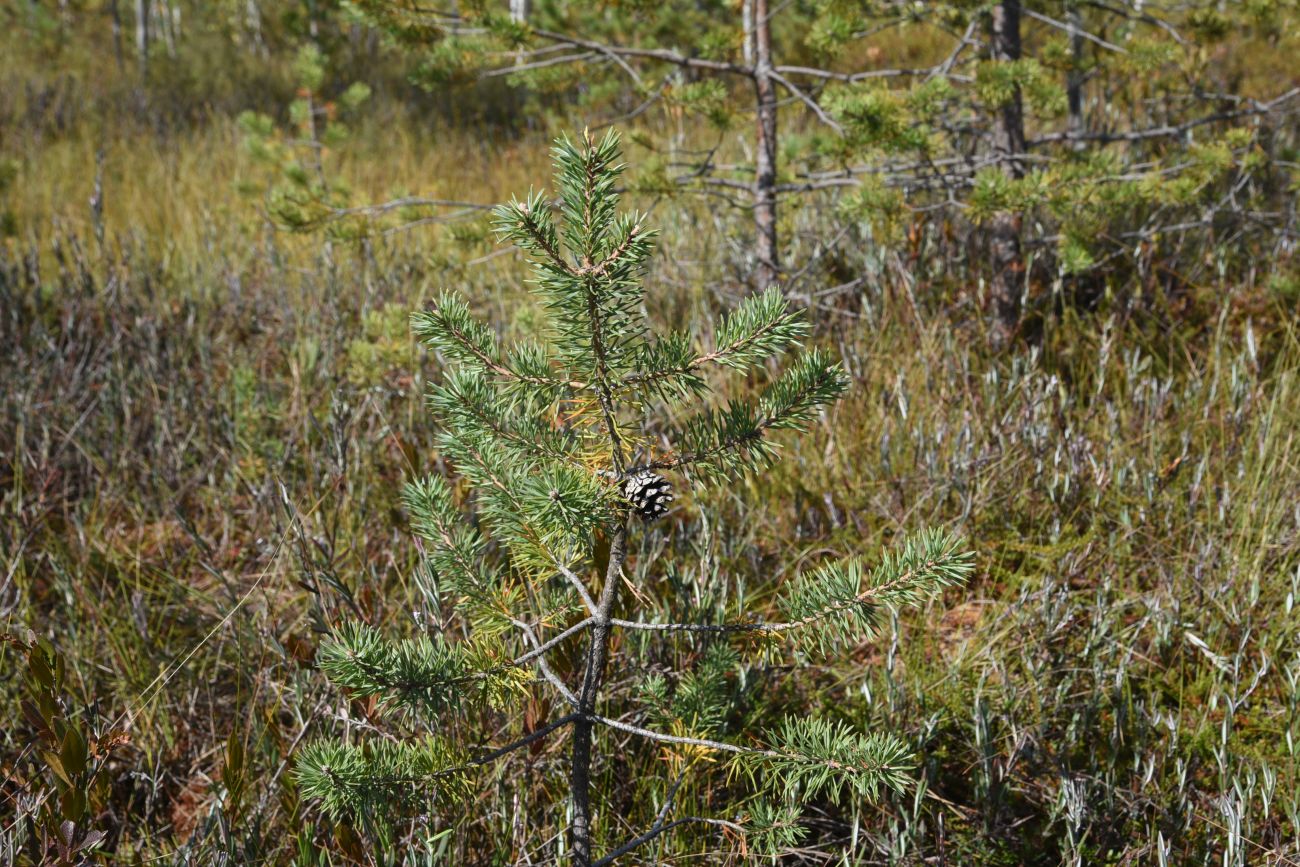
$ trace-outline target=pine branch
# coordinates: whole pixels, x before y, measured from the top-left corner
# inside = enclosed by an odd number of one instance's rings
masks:
[[[906,773],[912,768],[906,744],[893,736],[877,733],[858,734],[843,724],[789,716],[773,734],[773,748],[748,747],[710,739],[666,734],[605,717],[588,715],[593,722],[653,741],[729,753],[737,757],[741,767],[751,773],[762,766],[775,772],[771,786],[777,789],[801,788],[809,799],[826,791],[837,804],[841,787],[846,784],[858,794],[871,800],[877,800],[882,789],[903,790],[908,780]]]
[[[734,402],[721,411],[707,411],[690,420],[675,438],[682,445],[679,454],[645,464],[648,469],[672,469],[688,466],[699,470],[708,481],[731,477],[747,471],[762,469],[775,459],[775,450],[765,439],[766,431],[777,429],[801,429],[817,408],[834,400],[848,385],[839,365],[830,361],[820,350],[814,349],[804,355],[762,394],[756,408],[746,403]]]
[[[463,364],[475,365],[485,370],[503,375],[511,375],[500,362],[495,336],[491,330],[473,317],[465,300],[445,291],[432,308],[415,313],[412,317],[412,330],[432,348]]]
[[[770,287],[764,291],[745,300],[730,314],[722,319],[715,331],[716,348],[694,360],[696,367],[713,361],[737,369],[757,364],[808,336],[809,328],[801,312],[791,310],[788,301],[778,287]]]
[[[664,336],[644,344],[634,365],[635,371],[625,376],[614,390],[615,394],[621,396],[637,392],[656,396],[668,400],[703,394],[708,387],[698,371],[702,361],[694,353],[690,334],[682,332],[671,332]]]
[[[617,160],[619,156],[618,134],[610,129],[599,142],[593,141],[588,132],[584,131],[580,148],[566,136],[559,139],[552,152],[558,171],[561,207],[565,220],[564,235],[567,247],[579,258],[580,266],[574,270],[574,276],[590,278],[595,275],[595,263],[603,241],[615,222],[618,200],[615,185],[624,168]]]
[[[676,333],[646,345],[636,366],[637,370],[623,378],[618,387],[620,392],[638,389],[651,391],[665,397],[702,393],[705,385],[698,371],[709,364],[715,363],[738,370],[757,365],[806,336],[808,327],[801,314],[791,310],[779,287],[770,288],[745,300],[715,327],[715,347],[712,351],[697,355],[691,351],[689,334]]]
[[[471,796],[472,790],[466,770],[468,764],[463,752],[444,739],[430,736],[417,741],[375,741],[359,745],[320,740],[305,744],[298,755],[295,773],[304,798],[320,801],[325,812],[335,822],[348,815],[366,819],[391,813],[412,813],[426,808],[430,800],[445,799],[457,803]]]
[[[826,793],[838,805],[841,790],[847,785],[859,796],[872,801],[878,800],[882,790],[903,791],[908,783],[908,772],[913,768],[908,747],[903,741],[887,733],[855,733],[845,724],[800,717],[788,717],[773,736],[777,748],[763,756],[774,773],[770,788],[777,791],[799,790],[803,798],[812,799]]]
[[[482,598],[493,589],[496,583],[480,562],[482,541],[474,530],[461,521],[452,501],[451,492],[443,479],[437,476],[429,476],[423,479],[410,482],[403,489],[402,499],[410,517],[412,531],[433,544],[425,554],[438,573],[447,578],[459,594]]]
[[[418,741],[372,741],[360,746],[320,740],[306,744],[299,754],[295,773],[304,797],[320,801],[327,814],[336,822],[346,815],[368,819],[393,811],[408,813],[427,808],[429,800],[443,797],[452,801],[463,801],[474,794],[469,772],[534,743],[578,719],[576,712],[560,718],[515,741],[476,758],[467,758],[463,752],[444,739],[428,737]]]
[[[756,853],[774,858],[787,848],[797,845],[807,832],[806,828],[799,824],[800,812],[798,807],[785,803],[778,805],[765,800],[759,800],[751,805],[749,820],[746,824],[746,839]]]
[[[576,271],[576,275],[584,278],[599,279],[608,275],[614,266],[625,259],[633,249],[634,244],[646,238],[647,232],[639,222],[634,222],[626,230],[622,239],[618,241],[606,257],[599,262],[584,265]]]
[[[522,459],[532,461],[572,461],[576,444],[571,437],[531,415],[525,401],[516,401],[511,405],[477,369],[448,371],[442,383],[429,388],[428,407],[445,426],[493,438],[511,449]],[[522,412],[517,410],[518,403],[525,403]]]
[[[719,634],[765,633],[781,635],[819,626],[810,637],[823,649],[836,642],[870,639],[878,629],[881,610],[916,604],[950,586],[964,581],[971,568],[971,556],[958,539],[939,531],[927,531],[906,540],[896,554],[887,555],[874,571],[864,577],[860,558],[833,563],[799,576],[781,606],[792,618],[781,622],[744,622],[725,624],[651,623],[614,619],[610,623],[625,628],[644,631]]]
[[[765,419],[759,418],[749,403],[733,402],[721,411],[707,411],[691,419],[675,438],[686,450],[676,455],[649,462],[644,468],[656,470],[670,470],[688,466],[700,469],[706,480],[726,479],[749,470],[761,469],[771,463],[775,456],[773,449],[763,439],[763,433],[770,426]]]
[[[521,372],[513,369],[502,361],[495,337],[491,330],[474,318],[465,302],[454,294],[444,292],[431,309],[420,311],[412,315],[412,326],[415,333],[433,349],[460,363],[506,379],[556,390],[585,388],[584,383],[568,381],[535,372]]]
[[[531,193],[521,202],[515,199],[493,211],[499,236],[530,252],[540,255],[539,264],[557,276],[574,276],[574,269],[563,257],[548,202],[538,193]]]
[[[613,221],[617,200],[612,185],[623,168],[612,163],[618,152],[618,137],[611,129],[598,145],[584,133],[584,147],[580,150],[564,137],[554,149],[566,219],[566,238],[570,247],[579,253],[584,267],[590,267],[600,245],[603,229]],[[601,408],[606,433],[610,440],[612,460],[616,471],[621,473],[624,465],[624,449],[616,418],[611,392],[611,367],[609,353],[617,338],[613,332],[621,324],[618,319],[619,307],[628,303],[628,297],[619,298],[615,292],[600,292],[601,282],[592,272],[581,275],[567,293],[581,300],[588,334],[595,388]],[[636,234],[629,231],[629,239]]]
[[[572,704],[574,698],[549,667],[544,655],[571,637],[589,629],[596,619],[589,616],[542,643],[528,623],[509,617],[511,623],[523,630],[533,649],[513,659],[497,663],[495,653],[474,642],[447,643],[441,636],[422,636],[397,642],[387,641],[376,629],[361,623],[346,623],[323,643],[318,654],[318,665],[331,681],[354,692],[359,697],[381,696],[382,703],[433,715],[482,704],[497,707],[508,697],[520,694],[526,683],[520,669],[533,662]]]
[[[323,642],[317,654],[317,665],[331,681],[363,698],[377,696],[384,705],[434,715],[468,706],[500,706],[508,696],[522,694],[526,683],[515,664],[498,664],[493,652],[474,642],[447,643],[441,636],[421,636],[394,642],[363,622],[344,623],[336,633]]]
[[[536,193],[523,203],[514,202],[497,211],[498,234],[533,253],[538,288],[547,301],[557,331],[555,344],[571,370],[586,381],[586,387],[600,402],[607,435],[616,440],[619,436],[608,394],[612,383],[626,371],[644,337],[640,312],[642,295],[641,278],[652,247],[653,233],[644,229],[635,215],[617,216],[618,138],[612,131],[598,142],[586,136],[578,145],[561,138],[554,150],[560,214],[565,218],[561,234],[546,203]]]
[[[482,540],[475,531],[460,520],[452,500],[450,487],[439,476],[430,476],[418,481],[409,482],[403,490],[403,501],[409,513],[413,532],[433,544],[424,554],[437,573],[446,578],[456,592],[476,602],[480,623],[502,619],[498,596],[500,584],[481,564]],[[595,614],[595,605],[580,578],[562,563],[554,562],[554,566],[575,589],[590,614]]]
[[[440,445],[477,489],[484,517],[490,523],[496,536],[510,546],[522,567],[537,571],[549,569],[556,563],[568,561],[608,516],[612,493],[595,475],[580,467],[540,461],[522,467],[516,458],[491,438],[468,431],[445,430],[438,440]]]
[[[774,631],[799,630],[815,624],[818,628],[801,634],[822,652],[844,643],[866,639],[877,634],[883,610],[905,605],[916,605],[947,587],[963,582],[971,570],[971,554],[963,548],[958,538],[938,530],[930,530],[908,538],[896,550],[886,554],[878,566],[865,576],[860,558],[833,563],[797,577],[781,606],[788,618],[787,622],[774,625]]]

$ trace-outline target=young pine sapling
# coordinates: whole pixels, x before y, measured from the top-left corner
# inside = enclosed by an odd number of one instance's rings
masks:
[[[840,366],[820,349],[801,346],[809,328],[774,287],[745,301],[715,325],[709,349],[685,333],[653,334],[644,322],[642,284],[654,237],[638,216],[618,213],[619,139],[611,133],[602,139],[560,140],[555,149],[559,207],[537,193],[497,209],[499,233],[528,253],[551,323],[551,340],[506,346],[451,293],[413,318],[415,331],[449,366],[428,400],[441,429],[438,446],[460,481],[433,475],[407,485],[403,500],[439,588],[450,591],[463,624],[454,637],[437,630],[398,642],[361,623],[344,623],[322,644],[317,661],[328,677],[356,697],[373,697],[404,712],[426,735],[410,739],[319,740],[303,748],[296,768],[302,790],[334,818],[431,811],[439,799],[463,799],[475,793],[474,772],[544,738],[568,737],[569,857],[576,865],[605,864],[689,822],[708,822],[745,836],[749,851],[777,852],[798,839],[799,804],[823,795],[836,800],[845,788],[867,797],[906,785],[910,751],[897,736],[796,716],[741,743],[720,739],[708,724],[665,731],[647,726],[624,701],[610,708],[604,687],[616,630],[639,631],[661,641],[676,633],[744,649],[790,645],[818,654],[872,636],[890,609],[922,600],[965,578],[971,561],[954,537],[929,531],[908,539],[871,569],[857,558],[828,563],[786,582],[772,622],[741,618],[731,622],[665,622],[646,606],[643,592],[623,593],[634,557],[629,539],[668,511],[673,495],[668,473],[698,485],[721,483],[767,467],[776,457],[773,432],[801,429],[848,385]],[[644,831],[609,844],[593,823],[592,784],[600,732],[713,758],[754,794],[725,812],[746,820],[671,816],[682,775],[666,787],[663,805]],[[505,746],[476,754],[449,719],[514,705],[537,688],[550,690],[564,711]],[[753,369],[798,345],[801,351],[756,399],[709,405],[708,368]],[[671,451],[658,450],[645,431],[646,417],[673,405],[687,419],[670,432]],[[649,700],[664,690],[662,679],[650,678],[641,694]],[[472,493],[473,523],[462,515],[461,487]],[[569,677],[552,662],[577,650]],[[634,653],[635,642],[620,642],[620,654]]]

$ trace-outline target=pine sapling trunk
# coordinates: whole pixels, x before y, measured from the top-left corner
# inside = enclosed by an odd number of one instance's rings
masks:
[[[582,686],[578,696],[577,718],[573,734],[571,768],[571,793],[574,809],[572,833],[575,864],[584,867],[591,865],[591,837],[592,827],[589,797],[593,715],[608,656],[611,619],[618,593],[626,551],[628,514],[621,511],[618,526],[612,531],[604,581],[594,615]],[[615,473],[621,477],[627,467],[624,444],[620,435],[613,396],[611,392],[605,313],[598,305],[599,287],[594,277],[586,276],[582,281],[584,286],[596,385],[595,389],[603,418],[603,426],[609,442],[610,456]],[[596,251],[594,247],[582,252],[583,267],[592,268]],[[589,194],[584,206],[584,216],[589,217],[595,205]]]
[[[777,243],[776,153],[777,141],[777,95],[772,73],[770,23],[767,0],[752,0],[753,51],[754,63],[753,75],[757,107],[755,183],[753,188],[757,267],[755,277],[758,288],[765,288],[777,281],[779,274],[779,257]]]
[[[581,867],[588,867],[591,863],[591,836],[592,830],[589,795],[593,720],[589,719],[595,711],[595,705],[608,657],[611,618],[617,598],[626,552],[627,524],[626,519],[611,537],[609,560],[593,626],[582,687],[579,695],[578,718],[574,725],[572,740],[571,791],[574,813],[571,830],[574,862]]]
[[[1022,301],[1024,269],[1020,240],[1021,218],[1019,213],[1009,211],[997,214],[991,221],[989,236],[991,268],[990,297],[993,315],[993,340],[998,345],[1005,345],[1012,337],[1019,323]],[[1023,172],[1021,160],[1025,147],[1022,96],[1018,84],[1011,97],[1000,106],[995,119],[993,145],[996,158],[1003,173],[1010,179],[1019,179]],[[1021,57],[1020,21],[1022,8],[1019,0],[1007,0],[996,5],[992,11],[991,55],[994,61],[1013,62]]]

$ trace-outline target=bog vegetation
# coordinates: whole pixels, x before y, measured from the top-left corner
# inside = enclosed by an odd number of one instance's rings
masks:
[[[831,864],[1284,864],[1300,862],[1300,614],[1300,349],[1295,332],[1300,12],[1292,2],[971,2],[409,3],[398,0],[70,0],[0,8],[0,707],[0,862],[22,864],[752,863]],[[948,564],[890,597],[913,564]]]

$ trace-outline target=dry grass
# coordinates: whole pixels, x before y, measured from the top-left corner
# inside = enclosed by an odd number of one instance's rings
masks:
[[[728,731],[819,705],[860,726],[888,725],[916,743],[922,787],[885,803],[813,804],[808,844],[790,863],[1280,864],[1300,861],[1299,660],[1294,645],[1300,589],[1300,358],[1291,306],[1241,274],[1155,296],[1117,291],[1086,313],[1048,304],[1036,342],[999,356],[984,349],[973,275],[900,280],[896,257],[849,249],[833,263],[874,277],[850,292],[810,297],[820,340],[840,351],[855,382],[850,396],[767,476],[687,502],[637,558],[637,585],[648,598],[690,598],[703,611],[761,607],[792,568],[830,552],[873,551],[902,531],[940,524],[961,530],[979,551],[977,580],[841,660],[808,660],[806,673],[778,690],[754,662]],[[348,611],[401,632],[428,606],[408,578],[420,565],[395,501],[403,477],[436,465],[419,392],[436,365],[411,342],[403,316],[442,285],[457,285],[505,329],[525,334],[537,326],[513,255],[483,260],[489,244],[432,226],[358,244],[271,232],[245,188],[263,189],[270,178],[242,147],[234,121],[221,113],[162,134],[136,123],[28,124],[0,146],[18,172],[0,204],[19,230],[0,245],[0,629],[46,636],[67,664],[66,713],[91,733],[122,729],[130,740],[111,755],[99,813],[105,863],[349,863],[358,851],[353,828],[333,828],[297,799],[288,769],[301,737],[363,728],[377,711],[346,702],[311,669],[315,625]],[[472,201],[498,201],[546,178],[546,137],[424,127],[402,110],[383,103],[330,164],[360,202],[405,192]],[[545,863],[558,853],[565,760],[553,745],[485,775],[478,804],[419,829],[432,863]],[[690,325],[743,291],[732,270],[744,226],[700,202],[643,201],[664,234],[650,313],[661,324]],[[30,813],[54,785],[23,721],[0,733],[0,862],[32,852]],[[646,825],[664,788],[664,754],[609,743],[598,810],[609,835]],[[647,647],[646,670],[689,670],[703,649],[687,640]],[[681,790],[681,810],[709,813],[730,783],[705,771]],[[684,863],[699,851],[741,851],[717,837],[682,835],[667,841],[662,858]],[[4,720],[21,721],[22,678],[0,681]],[[103,246],[87,205],[102,147]],[[657,547],[702,564],[697,572],[671,572]],[[812,233],[830,216],[810,207],[790,221]],[[488,735],[519,725],[506,717],[480,721]],[[4,644],[0,667],[19,670],[20,653]],[[644,671],[622,672],[625,701]]]

